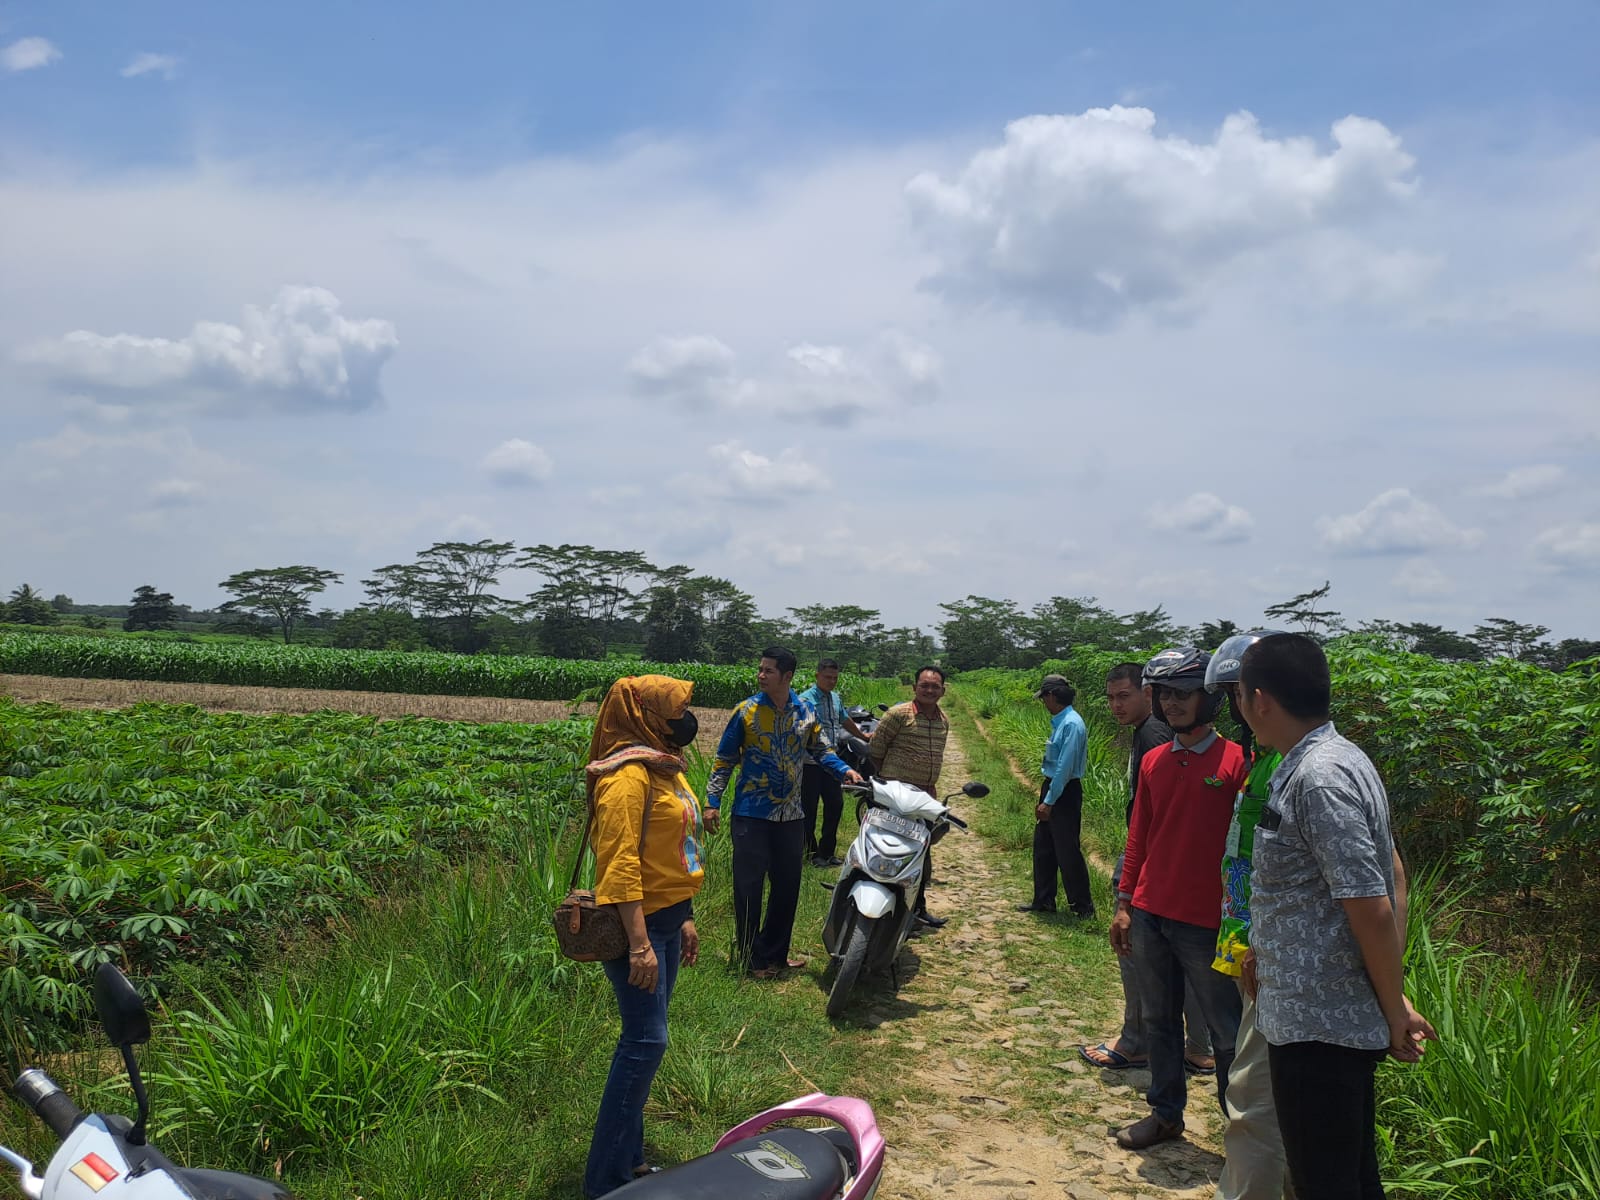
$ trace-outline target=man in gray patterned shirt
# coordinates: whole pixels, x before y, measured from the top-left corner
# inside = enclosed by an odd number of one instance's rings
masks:
[[[1384,1055],[1415,1063],[1435,1031],[1410,1006],[1402,991],[1403,930],[1397,927],[1393,851],[1386,794],[1375,767],[1360,749],[1338,734],[1329,719],[1330,679],[1326,658],[1317,642],[1298,634],[1265,637],[1248,648],[1241,665],[1241,710],[1260,742],[1286,754],[1271,781],[1271,796],[1255,832],[1251,943],[1254,959],[1246,967],[1245,986],[1256,995],[1256,1026],[1267,1042],[1272,1089],[1292,1183],[1298,1200],[1383,1200],[1376,1156],[1374,1074]]]

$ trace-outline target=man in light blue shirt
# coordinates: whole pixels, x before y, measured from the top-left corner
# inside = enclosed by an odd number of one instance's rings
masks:
[[[1051,732],[1045,748],[1041,769],[1043,777],[1036,817],[1033,846],[1033,897],[1029,904],[1019,906],[1020,911],[1055,912],[1058,872],[1068,905],[1074,915],[1086,919],[1096,916],[1087,865],[1080,844],[1083,795],[1082,779],[1087,767],[1087,727],[1072,705],[1076,689],[1062,675],[1047,675],[1036,693],[1051,716]]]

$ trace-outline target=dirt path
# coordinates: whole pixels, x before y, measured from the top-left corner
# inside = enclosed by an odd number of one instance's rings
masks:
[[[1042,1197],[1100,1200],[1106,1197],[1211,1197],[1219,1168],[1220,1121],[1210,1086],[1191,1087],[1187,1139],[1135,1154],[1118,1149],[1107,1130],[1145,1115],[1146,1071],[1102,1072],[1082,1064],[1075,1050],[1110,1033],[1112,1013],[1120,1017],[1121,991],[1108,946],[1099,965],[1072,967],[1062,949],[1064,939],[1103,935],[1104,921],[1085,932],[1014,911],[1027,886],[994,846],[979,836],[951,833],[938,846],[930,908],[951,920],[945,930],[914,940],[901,961],[901,988],[892,998],[886,987],[866,998],[873,1041],[905,1058],[920,1098],[877,1113],[891,1149],[881,1195],[886,1200],[1007,1200]],[[951,789],[967,780],[965,754],[952,742],[944,775]],[[956,810],[969,818],[984,801],[962,800]],[[1077,958],[1096,965],[1088,946],[1080,946]]]

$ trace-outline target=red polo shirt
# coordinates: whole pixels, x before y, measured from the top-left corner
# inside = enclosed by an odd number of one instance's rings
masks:
[[[1249,773],[1241,746],[1217,735],[1200,754],[1172,743],[1148,751],[1140,765],[1140,783],[1128,833],[1120,891],[1132,895],[1132,905],[1158,916],[1211,929],[1219,928],[1222,896],[1220,870],[1235,798]]]

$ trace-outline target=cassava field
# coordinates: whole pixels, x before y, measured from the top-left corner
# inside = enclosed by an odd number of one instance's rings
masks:
[[[42,1059],[98,1107],[123,1109],[126,1097],[86,1024],[81,978],[99,957],[121,961],[162,1004],[148,1057],[158,1139],[188,1161],[281,1176],[304,1197],[572,1196],[614,1033],[610,998],[596,971],[558,957],[547,918],[568,883],[589,722],[566,714],[637,663],[453,665],[450,656],[246,654],[235,662],[164,644],[146,672],[177,693],[149,693],[128,661],[34,636],[0,640],[0,671],[54,676],[69,707],[0,698],[0,998],[9,1058]],[[778,986],[751,984],[725,968],[731,922],[726,838],[710,840],[707,886],[697,906],[706,960],[681,980],[670,1049],[646,1117],[653,1155],[667,1161],[703,1150],[727,1124],[813,1086],[868,1096],[892,1138],[884,1197],[1058,1195],[1089,1186],[1106,1195],[1208,1195],[1216,1144],[1198,1127],[1195,1155],[1112,1155],[1099,1112],[1138,1104],[1126,1078],[1071,1079],[1069,1038],[1097,1040],[1116,1003],[1116,973],[1099,928],[1027,927],[1009,906],[1024,897],[1030,804],[1044,715],[1029,695],[1037,673],[983,672],[954,680],[949,701],[967,772],[993,785],[952,885],[952,926],[910,955],[903,999],[869,991],[858,1014],[832,1025],[822,1017],[821,961]],[[1451,666],[1348,640],[1332,645],[1340,723],[1376,757],[1390,788],[1402,847],[1418,878],[1407,984],[1443,1037],[1419,1069],[1384,1068],[1385,1163],[1397,1196],[1600,1197],[1600,1027],[1593,1009],[1595,834],[1600,683],[1581,669],[1558,675],[1508,662]],[[1086,835],[1101,864],[1117,853],[1125,752],[1096,694],[1114,655],[1086,652],[1049,666],[1076,680],[1092,732]],[[748,670],[660,667],[697,680],[696,700],[724,706],[753,687]],[[1085,1019],[1050,1038],[1016,1028],[1047,994]],[[808,867],[796,935],[812,953],[827,894]],[[519,682],[474,704],[549,702],[550,708],[445,711],[499,677]],[[967,953],[993,955],[950,999],[929,989]],[[0,1139],[41,1154],[41,1130],[6,1105]],[[1012,1179],[1003,1154],[1026,1147],[1056,1174]],[[324,698],[355,690],[380,699],[375,715],[330,711]],[[845,680],[851,702],[898,699],[898,683]],[[925,1060],[913,1075],[885,1068],[896,1048],[914,1045]],[[269,679],[290,685],[281,706],[325,711],[262,713]],[[958,890],[977,877],[1014,882],[1016,895]],[[996,1090],[972,1097],[942,1081],[988,1077]],[[52,685],[7,677],[5,690],[40,699]],[[95,695],[58,672],[122,681]],[[709,764],[696,754],[692,780],[701,789]]]

